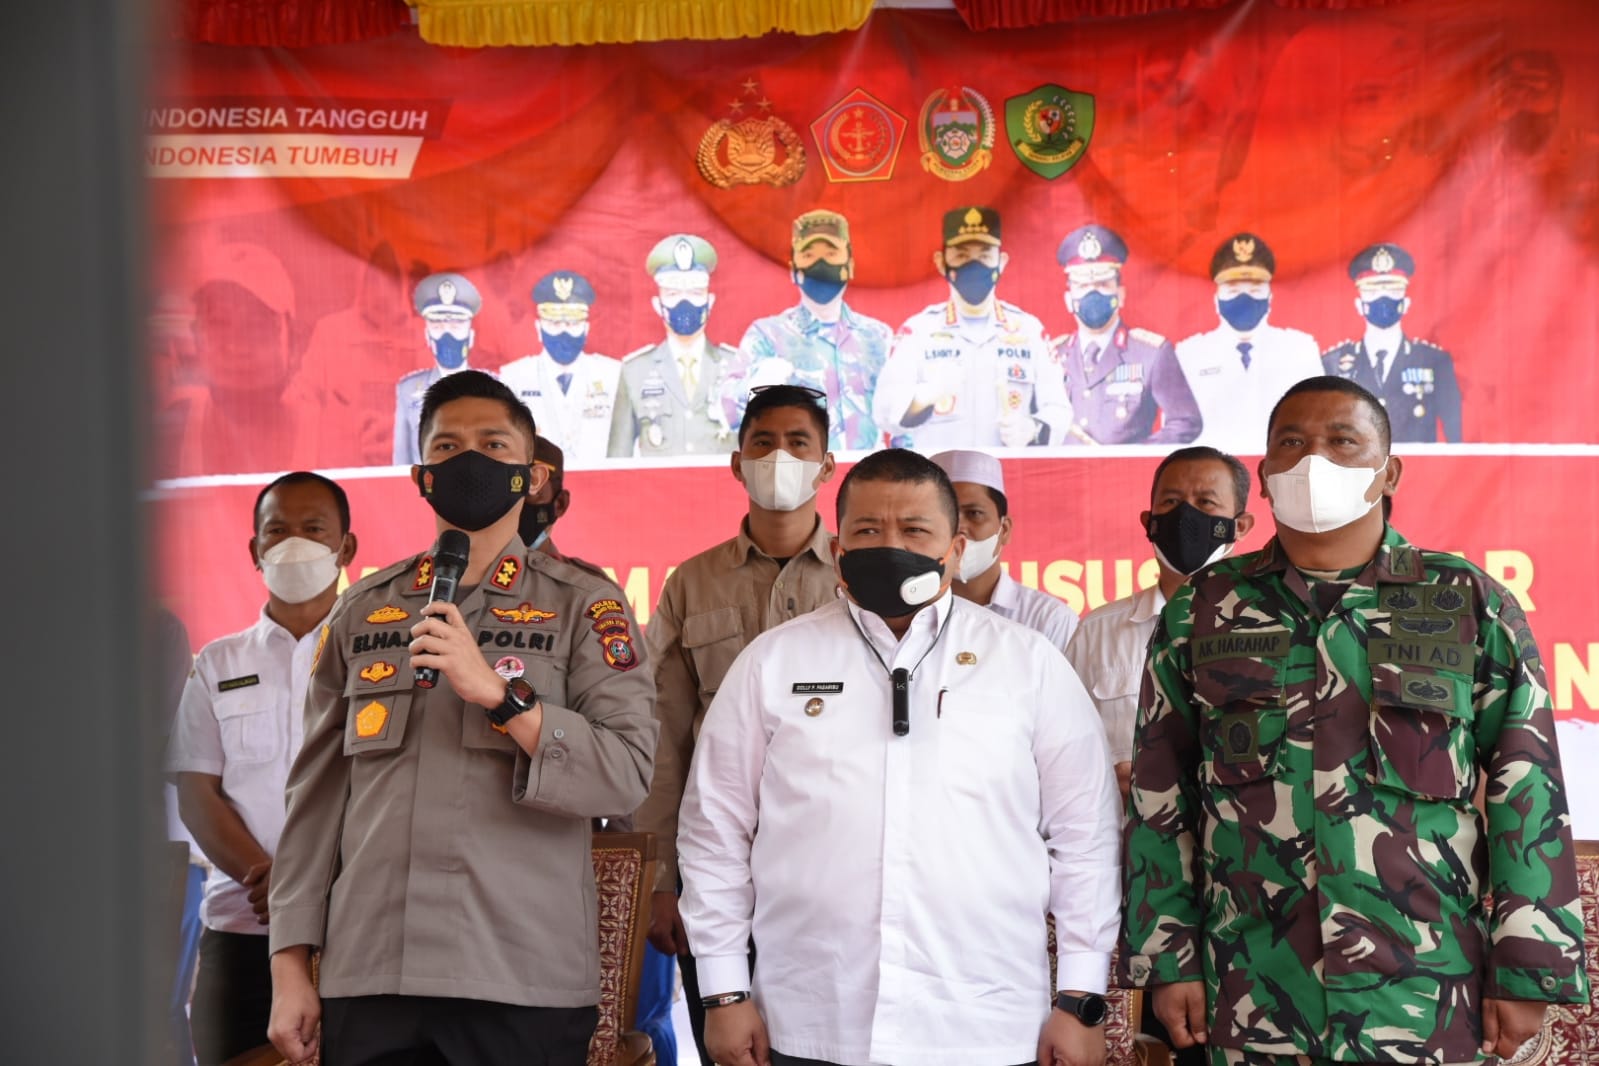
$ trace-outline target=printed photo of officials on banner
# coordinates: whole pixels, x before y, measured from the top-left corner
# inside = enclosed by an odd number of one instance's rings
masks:
[[[1268,409],[1290,384],[1327,372],[1379,394],[1403,446],[1599,442],[1599,429],[1560,398],[1596,385],[1590,347],[1599,321],[1585,294],[1599,278],[1599,144],[1590,65],[1536,19],[1486,53],[1425,37],[1425,19],[1367,13],[1342,26],[1261,13],[1250,38],[1215,35],[1212,18],[1172,18],[1152,26],[1161,40],[1105,30],[1090,49],[1052,33],[974,37],[956,22],[879,13],[858,34],[808,41],[783,54],[706,43],[689,52],[564,50],[540,82],[491,49],[440,59],[404,39],[374,43],[370,72],[309,56],[289,70],[268,50],[223,68],[207,52],[184,53],[148,124],[158,267],[152,279],[157,480],[414,463],[417,412],[427,386],[467,367],[492,372],[513,388],[575,469],[705,464],[730,452],[751,388],[785,382],[817,390],[830,409],[832,450],[987,448],[1065,455],[1198,444],[1258,455]],[[298,143],[361,116],[363,134],[382,117],[388,148],[375,161],[306,154]],[[417,99],[361,108],[351,86],[397,64],[415,72]],[[545,80],[571,96],[560,109],[536,102]],[[1421,63],[1435,76],[1426,92],[1406,73]],[[964,73],[951,81],[942,61],[958,54]],[[184,137],[233,145],[193,150]],[[1336,58],[1358,50],[1360,73]]]
[[[1215,318],[1210,328],[1175,339],[1144,324],[1123,278],[1130,250],[1116,230],[1094,222],[1065,233],[1054,258],[1069,324],[1058,332],[1001,294],[1012,263],[999,210],[971,204],[946,211],[933,265],[948,288],[942,298],[889,324],[853,308],[847,299],[855,263],[848,217],[827,208],[803,212],[791,222],[791,307],[748,323],[736,345],[712,339],[712,310],[728,276],[711,241],[689,232],[662,236],[643,261],[660,334],[620,358],[589,350],[590,320],[603,298],[583,273],[556,269],[531,282],[518,315],[489,307],[493,291],[462,272],[442,271],[400,281],[391,250],[381,247],[368,264],[355,306],[319,318],[299,359],[292,350],[295,293],[283,265],[262,246],[234,241],[216,250],[193,297],[192,320],[169,308],[154,324],[165,333],[172,386],[161,412],[169,475],[255,472],[287,463],[334,468],[416,464],[418,419],[425,390],[446,375],[468,368],[490,370],[514,390],[570,463],[721,455],[731,450],[751,388],[786,383],[813,389],[830,410],[831,451],[865,453],[891,444],[930,453],[949,448],[1073,448],[1200,443],[1245,455],[1260,448],[1271,404],[1294,382],[1325,373],[1353,379],[1384,399],[1398,442],[1462,442],[1462,392],[1448,350],[1405,329],[1415,260],[1398,243],[1372,243],[1349,260],[1349,292],[1359,318],[1355,337],[1327,346],[1274,316],[1275,253],[1263,236],[1241,231],[1220,243],[1210,262]],[[228,367],[217,389],[177,384],[186,367]],[[252,406],[275,409],[271,435],[250,430]]]

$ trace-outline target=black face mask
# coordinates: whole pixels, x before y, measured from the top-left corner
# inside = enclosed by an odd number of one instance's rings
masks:
[[[468,450],[439,463],[420,466],[419,491],[438,515],[451,525],[463,530],[476,531],[487,527],[505,515],[517,500],[525,497],[530,477],[530,466],[526,464],[501,463],[479,451]]]
[[[530,500],[524,504],[519,523],[519,534],[525,545],[531,548],[536,547],[540,537],[556,522],[557,517],[554,502],[534,503]]]
[[[839,572],[848,593],[862,608],[883,617],[893,618],[910,614],[939,595],[946,566],[941,560],[904,549],[889,547],[867,547],[841,552],[837,560]]]
[[[1173,570],[1188,576],[1222,556],[1217,553],[1236,539],[1236,519],[1217,516],[1201,510],[1185,502],[1179,502],[1176,507],[1163,513],[1151,513],[1146,530],[1148,539],[1154,544],[1161,559]]]

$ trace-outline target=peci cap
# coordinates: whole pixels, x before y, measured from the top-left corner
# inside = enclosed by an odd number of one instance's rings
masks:
[[[589,307],[595,302],[596,294],[591,284],[583,275],[567,271],[557,271],[545,275],[538,280],[531,291],[531,297],[540,318],[559,321],[582,321],[587,319]]]
[[[981,485],[994,490],[1003,495],[1005,491],[1001,463],[999,459],[984,452],[972,450],[947,450],[931,456],[931,461],[945,471],[952,482],[963,482]]]
[[[997,246],[1001,244],[1001,221],[998,211],[987,207],[972,206],[951,210],[943,216],[943,243],[945,247],[970,241],[975,241]]]
[[[1210,268],[1212,279],[1219,284],[1232,281],[1270,281],[1275,271],[1275,259],[1273,253],[1263,240],[1251,233],[1243,232],[1223,241],[1212,257]]]
[[[202,254],[199,270],[200,283],[195,290],[196,297],[207,285],[218,282],[233,283],[244,289],[275,313],[292,315],[296,307],[292,282],[278,257],[260,245],[243,242],[232,242],[207,248]]]
[[[645,265],[647,272],[652,276],[667,270],[682,272],[699,271],[708,274],[714,272],[717,264],[717,255],[711,244],[703,238],[690,234],[672,234],[661,239],[648,254]]]
[[[480,311],[482,304],[481,296],[473,284],[463,276],[452,272],[428,275],[414,289],[413,300],[417,313],[428,318],[450,318],[473,317]]]
[[[1112,230],[1096,224],[1085,224],[1068,233],[1057,248],[1057,260],[1071,279],[1087,281],[1097,281],[1117,274],[1128,258],[1128,250],[1124,241]]]

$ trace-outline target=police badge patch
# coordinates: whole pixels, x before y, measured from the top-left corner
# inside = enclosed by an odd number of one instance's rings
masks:
[[[771,114],[772,102],[760,93],[758,84],[752,77],[743,83],[744,94],[730,102],[729,117],[714,122],[701,139],[696,158],[700,173],[711,184],[723,189],[742,184],[767,184],[780,187],[795,183],[804,172],[807,157],[800,136],[787,122]],[[746,105],[752,112],[745,114]]]
[[[1027,93],[1007,99],[1005,104],[1007,138],[1022,164],[1046,179],[1057,178],[1075,166],[1084,156],[1094,128],[1095,105],[1093,96],[1052,84],[1044,84]]]
[[[594,620],[591,628],[599,635],[603,658],[608,666],[617,671],[627,671],[636,666],[638,661],[636,652],[632,645],[632,638],[628,621],[620,603],[614,599],[603,599],[590,604],[584,612]]]
[[[921,160],[924,169],[946,180],[954,181],[968,179],[987,167],[991,161],[995,121],[991,106],[982,95],[967,87],[935,90],[922,105],[919,122],[920,143],[923,153]]]

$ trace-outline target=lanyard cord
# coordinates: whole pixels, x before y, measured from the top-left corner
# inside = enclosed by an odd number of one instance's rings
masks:
[[[860,637],[888,675],[891,682],[893,700],[892,717],[894,734],[898,736],[908,735],[909,729],[908,705],[909,685],[919,667],[940,642],[953,616],[955,605],[951,602],[945,617],[930,645],[907,672],[904,667],[890,668],[851,611],[846,607],[846,612]]]

